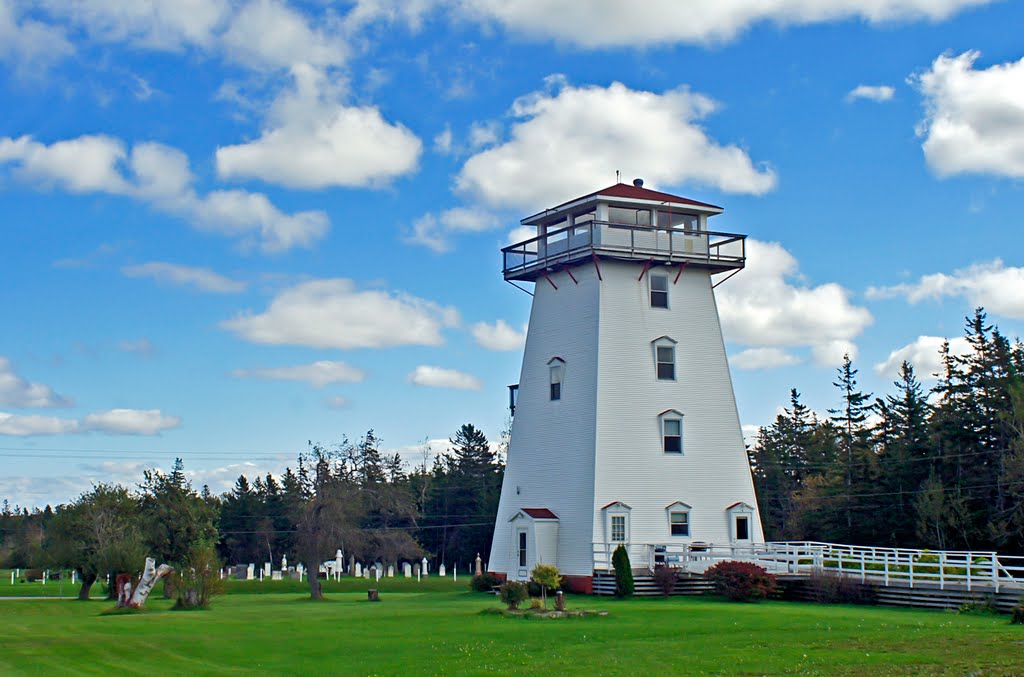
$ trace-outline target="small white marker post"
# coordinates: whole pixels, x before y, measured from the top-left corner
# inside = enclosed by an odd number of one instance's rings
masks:
[[[47,580],[47,571],[45,570],[43,572],[42,579],[42,583],[45,587]]]
[[[15,573],[13,570],[11,573],[11,584],[13,587],[15,580]]]
[[[457,564],[453,564],[453,581],[457,581]]]

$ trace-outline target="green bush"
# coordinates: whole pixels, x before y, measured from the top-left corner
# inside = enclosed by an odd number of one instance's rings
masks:
[[[704,575],[714,583],[717,591],[732,601],[758,601],[766,598],[774,592],[777,586],[775,577],[767,572],[764,568],[751,562],[729,561],[722,561],[707,570]]]
[[[470,582],[470,589],[476,592],[487,593],[492,592],[495,587],[501,585],[502,579],[493,574],[486,572],[478,576],[474,576]]]
[[[1024,601],[1016,605],[1012,608],[1011,615],[1011,624],[1017,624],[1024,625]]]
[[[631,565],[627,550],[623,545],[619,545],[614,552],[612,560],[616,580],[615,593],[616,597],[627,597],[632,596],[634,589],[634,582]]]
[[[531,582],[539,586],[541,595],[542,607],[546,609],[546,599],[548,591],[554,591],[560,588],[562,579],[556,566],[538,563],[531,572]]]
[[[500,588],[500,595],[502,602],[506,604],[510,610],[518,609],[520,603],[529,598],[528,592],[526,584],[518,581],[506,581]]]

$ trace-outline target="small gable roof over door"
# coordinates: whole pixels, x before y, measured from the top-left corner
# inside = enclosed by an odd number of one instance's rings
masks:
[[[511,519],[524,515],[532,519],[539,520],[558,520],[559,518],[554,512],[547,508],[522,508],[513,515]]]

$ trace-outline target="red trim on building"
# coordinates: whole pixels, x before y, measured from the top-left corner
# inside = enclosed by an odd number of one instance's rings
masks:
[[[558,519],[557,515],[547,508],[522,508],[522,512],[535,519]]]
[[[562,579],[562,589],[569,592],[584,594],[593,594],[593,576],[565,575]]]
[[[722,208],[718,206],[675,195],[634,186],[630,184],[619,183],[600,190],[565,202],[547,211],[554,211],[574,202],[597,196],[616,197],[641,200],[665,201],[677,204],[691,205],[721,210]]]

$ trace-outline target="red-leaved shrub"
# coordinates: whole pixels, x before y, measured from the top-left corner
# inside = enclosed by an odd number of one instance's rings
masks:
[[[711,567],[705,572],[705,576],[714,583],[717,591],[732,601],[758,601],[766,598],[774,592],[777,586],[775,576],[769,573],[762,567],[751,562],[729,561],[723,561]]]

